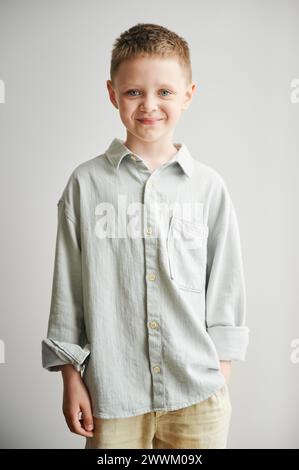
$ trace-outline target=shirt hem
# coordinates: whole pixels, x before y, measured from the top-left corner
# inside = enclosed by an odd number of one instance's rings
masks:
[[[202,395],[190,401],[181,403],[182,402],[177,402],[167,406],[167,404],[164,408],[158,407],[145,407],[137,409],[131,412],[127,412],[123,414],[112,415],[107,413],[98,411],[99,412],[93,412],[93,417],[97,418],[112,419],[118,419],[131,417],[136,416],[143,414],[152,412],[171,411],[177,410],[183,408],[194,405],[194,404],[199,403],[207,399],[219,391],[224,385],[223,383],[221,386],[214,390],[208,393],[207,395],[203,396]]]

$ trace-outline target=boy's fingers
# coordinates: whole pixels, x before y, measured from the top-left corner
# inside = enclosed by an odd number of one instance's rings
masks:
[[[70,431],[83,436],[86,437],[92,437],[94,433],[86,431],[81,425],[81,422],[80,422],[78,413],[73,413],[75,414],[70,415],[66,418],[68,426],[70,430]]]
[[[81,407],[82,413],[83,423],[85,430],[90,431],[92,431],[94,426],[93,425],[93,418],[90,406],[86,405]]]

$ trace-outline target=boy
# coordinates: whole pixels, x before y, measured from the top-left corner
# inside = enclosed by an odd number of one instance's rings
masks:
[[[63,411],[70,430],[86,437],[86,448],[225,448],[231,415],[231,404],[227,385],[231,360],[244,360],[248,341],[248,329],[245,325],[245,290],[240,240],[235,210],[223,179],[215,170],[194,159],[184,143],[173,143],[172,137],[182,112],[190,105],[196,85],[192,81],[189,49],[185,40],[166,28],[158,25],[139,23],[123,33],[115,42],[111,60],[110,79],[107,83],[110,100],[118,111],[127,132],[125,142],[116,137],[103,154],[81,164],[73,171],[58,202],[58,222],[52,294],[47,338],[42,341],[43,367],[51,371],[61,370],[64,384]]]

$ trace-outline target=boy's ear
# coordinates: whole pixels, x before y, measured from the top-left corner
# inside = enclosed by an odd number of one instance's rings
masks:
[[[117,108],[118,108],[117,101],[116,102],[115,92],[113,88],[112,81],[107,79],[106,84],[108,91],[110,100],[113,105]]]
[[[195,84],[193,81],[193,83],[189,85],[185,93],[185,98],[183,102],[182,109],[185,110],[189,107],[192,101],[193,95],[197,88],[196,82]]]

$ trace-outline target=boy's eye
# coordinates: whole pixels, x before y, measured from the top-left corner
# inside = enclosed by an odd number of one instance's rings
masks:
[[[130,93],[136,92],[140,92],[137,90],[130,90],[125,94],[128,94],[130,96],[136,96],[138,95],[133,95]],[[169,94],[172,92],[167,91],[169,90],[163,89],[159,91],[165,92]],[[164,96],[169,96],[167,95],[161,95]]]
[[[164,92],[165,91],[165,92],[170,94],[170,92],[169,91],[164,89],[164,90],[160,90]],[[162,95],[165,96],[169,96],[167,95]]]
[[[128,93],[126,94],[130,95],[133,91],[134,92],[139,90],[130,90],[126,92]],[[133,95],[133,96],[137,96],[135,95]],[[131,95],[131,96],[132,96],[132,95]]]

